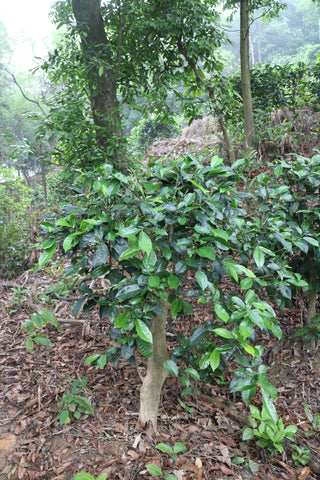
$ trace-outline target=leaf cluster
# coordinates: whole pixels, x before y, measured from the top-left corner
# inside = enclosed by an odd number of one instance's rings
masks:
[[[249,441],[256,437],[260,439],[256,443],[262,448],[266,448],[272,452],[276,451],[283,452],[283,447],[282,443],[286,439],[292,440],[297,430],[297,427],[293,425],[284,426],[282,418],[278,419],[277,413],[275,407],[266,391],[262,390],[262,396],[263,408],[261,413],[258,408],[252,405],[249,406],[251,414],[249,418],[252,428],[246,426],[243,431],[243,440]]]

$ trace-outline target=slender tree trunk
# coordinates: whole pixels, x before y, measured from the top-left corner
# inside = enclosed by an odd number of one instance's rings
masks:
[[[164,361],[169,358],[166,341],[166,323],[169,305],[166,301],[160,300],[159,304],[162,310],[161,314],[156,316],[151,322],[151,328],[153,339],[153,343],[152,356],[149,358],[147,366],[147,374],[143,379],[143,383],[140,390],[140,402],[139,423],[144,426],[145,425],[151,423],[154,431],[157,432],[157,417],[160,401],[161,389],[168,374],[163,365]]]
[[[315,290],[310,290],[309,293],[308,297],[309,297],[306,323],[309,324],[311,323],[313,319],[316,315],[316,310],[317,294]]]
[[[43,148],[41,142],[40,144],[40,158],[41,174],[42,184],[44,192],[45,206],[46,211],[48,206],[47,187],[46,177],[45,168],[45,164],[43,156]]]
[[[241,73],[241,79],[243,103],[244,119],[244,125],[246,140],[246,147],[252,147],[254,142],[255,127],[254,122],[253,111],[250,76],[249,53],[249,9],[248,0],[240,0],[240,51]]]
[[[221,128],[224,140],[225,145],[225,149],[227,153],[229,160],[231,166],[235,161],[236,160],[235,153],[231,140],[228,130],[222,117],[221,116],[218,120],[220,128]]]
[[[72,0],[73,11],[77,24],[81,40],[81,45],[85,63],[89,90],[91,107],[94,123],[97,127],[97,140],[100,146],[116,166],[121,169],[125,169],[123,162],[124,158],[123,151],[123,135],[120,114],[120,109],[116,94],[117,90],[117,76],[118,66],[116,63],[121,61],[119,54],[116,62],[114,59],[106,35],[100,8],[100,0]]]

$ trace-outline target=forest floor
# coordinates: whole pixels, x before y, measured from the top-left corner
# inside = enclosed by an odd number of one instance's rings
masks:
[[[43,479],[70,480],[78,471],[86,471],[96,476],[102,472],[108,472],[110,480],[152,479],[144,465],[152,463],[159,465],[164,473],[175,473],[177,480],[216,480],[229,479],[242,480],[281,479],[314,480],[320,477],[319,463],[296,466],[287,447],[282,455],[268,456],[252,442],[248,444],[242,441],[243,418],[247,419],[248,409],[241,401],[240,396],[233,396],[226,385],[220,385],[213,379],[211,385],[198,385],[203,395],[183,397],[181,405],[179,394],[183,388],[176,378],[169,376],[164,386],[159,416],[158,435],[154,438],[148,429],[141,431],[136,426],[139,407],[139,379],[135,367],[122,362],[117,369],[110,363],[102,370],[84,365],[84,361],[90,354],[103,352],[113,344],[106,331],[109,327],[99,321],[97,313],[77,315],[78,324],[72,323],[72,302],[44,296],[48,287],[61,284],[58,268],[53,266],[44,272],[28,271],[12,281],[1,280],[0,297],[0,480]],[[304,410],[303,403],[307,404],[314,415],[319,412],[320,371],[316,365],[317,355],[310,356],[307,349],[301,351],[292,341],[293,333],[301,324],[303,304],[302,298],[300,304],[282,314],[280,319],[284,334],[280,349],[278,341],[264,335],[259,339],[265,348],[265,362],[270,365],[273,381],[278,389],[277,409],[286,424],[299,425],[298,445],[308,447],[316,458],[320,458],[320,430],[309,436],[303,434],[313,430]],[[49,326],[48,337],[55,343],[55,347],[36,346],[32,354],[27,353],[25,347],[26,335],[21,325],[39,307],[52,309],[61,324],[61,334]],[[88,376],[87,390],[83,393],[90,401],[94,409],[95,415],[85,415],[65,426],[59,426],[59,404],[64,393],[70,392],[72,381]],[[208,306],[194,304],[195,316],[184,315],[177,324],[185,336],[191,334],[194,328],[210,316]],[[166,454],[156,449],[156,444],[160,442],[173,446],[178,440],[186,445],[188,452],[179,455],[175,462]],[[168,329],[168,342],[170,353],[176,345],[175,335]],[[246,457],[242,465],[233,465],[232,460],[236,457]],[[250,467],[254,470],[255,462],[260,469],[252,474]],[[259,406],[259,396],[252,402]]]

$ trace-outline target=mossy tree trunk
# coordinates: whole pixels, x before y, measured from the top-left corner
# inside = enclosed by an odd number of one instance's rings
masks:
[[[139,423],[143,426],[151,423],[153,430],[157,432],[157,418],[160,401],[162,387],[168,374],[163,365],[164,361],[169,358],[166,340],[166,323],[169,305],[165,300],[160,300],[159,306],[161,307],[162,313],[158,315],[151,320],[151,330],[153,338],[152,356],[148,359],[147,368],[147,372],[144,378],[140,391],[140,402]]]

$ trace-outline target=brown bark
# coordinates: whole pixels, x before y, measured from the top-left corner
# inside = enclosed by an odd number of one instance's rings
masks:
[[[306,323],[309,324],[311,323],[313,319],[316,315],[316,310],[317,294],[315,290],[310,290],[308,295],[309,299],[307,315]]]
[[[255,127],[253,113],[251,86],[250,74],[249,55],[249,7],[248,0],[240,0],[240,52],[241,74],[241,81],[243,102],[244,120],[244,125],[246,141],[246,147],[252,147],[254,142]]]
[[[78,29],[80,34],[82,50],[86,67],[88,84],[90,92],[90,101],[94,124],[98,127],[97,132],[97,140],[99,144],[111,158],[113,163],[120,168],[122,167],[123,155],[122,149],[123,145],[123,135],[119,108],[119,104],[117,98],[117,76],[118,66],[115,64],[106,35],[100,8],[100,0],[72,0],[72,6]],[[117,61],[120,62],[119,55]]]
[[[316,317],[317,292],[315,290],[311,290],[308,295],[309,299],[308,306],[306,324],[307,322],[307,325],[311,323],[314,317]],[[314,337],[311,341],[311,349],[315,351],[316,346],[316,342]],[[313,284],[315,283],[315,279],[312,283]]]
[[[166,322],[169,305],[165,300],[160,300],[159,304],[162,310],[162,313],[151,320],[151,330],[153,338],[153,342],[152,355],[149,359],[147,365],[147,374],[143,379],[143,383],[140,390],[140,401],[139,424],[143,426],[151,423],[152,427],[155,432],[157,431],[157,417],[160,400],[161,390],[164,382],[168,374],[163,365],[164,361],[169,358],[166,341]]]

